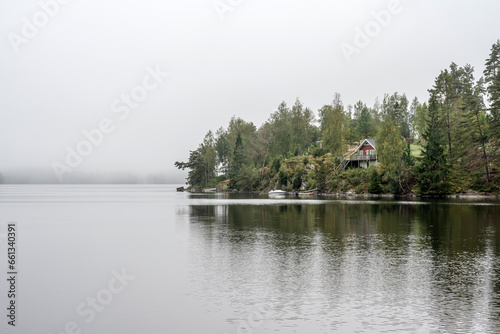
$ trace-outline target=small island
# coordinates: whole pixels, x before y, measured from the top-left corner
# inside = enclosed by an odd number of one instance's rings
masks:
[[[500,190],[498,171],[500,167],[500,39],[493,46],[485,64],[484,76],[475,80],[474,67],[469,64],[462,66],[453,63],[438,75],[429,91],[429,100],[422,103],[415,98],[410,102],[404,93],[385,94],[381,102],[377,99],[371,108],[362,100],[353,105],[344,106],[340,94],[335,93],[332,103],[325,105],[316,113],[297,99],[291,108],[283,101],[268,120],[258,128],[252,123],[234,116],[226,128],[208,132],[196,150],[190,151],[188,162],[175,162],[176,168],[189,170],[187,183],[193,188],[248,192],[268,192],[274,190],[308,193],[390,194],[397,195],[413,194],[439,196],[453,194],[498,194]]]

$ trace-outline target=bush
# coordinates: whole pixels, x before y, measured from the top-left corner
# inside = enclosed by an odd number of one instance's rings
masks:
[[[364,193],[364,186],[362,185],[360,185],[354,188],[354,189],[356,193],[356,194],[360,194]]]
[[[323,148],[315,147],[311,150],[311,154],[316,158],[324,155],[326,152]]]
[[[232,179],[231,181],[234,185],[230,185],[230,187],[244,191],[248,191],[251,190],[258,185],[258,181],[259,179],[258,174],[254,167],[255,166],[243,166],[240,171],[239,176],[233,181]],[[257,184],[254,182],[257,181]]]
[[[354,177],[349,180],[351,185],[355,187],[356,186],[360,185],[361,183],[361,179],[358,177],[356,176]]]

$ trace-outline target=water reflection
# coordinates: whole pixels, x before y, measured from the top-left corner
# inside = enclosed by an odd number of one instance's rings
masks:
[[[500,206],[496,202],[471,205],[458,201],[399,202],[395,201],[297,200],[293,199],[271,200],[253,197],[235,198],[220,196],[192,196],[194,205],[189,206],[191,243],[191,276],[198,295],[211,300],[213,305],[230,314],[227,319],[237,329],[259,305],[267,305],[271,311],[255,330],[260,333],[279,331],[283,333],[357,332],[440,333],[493,333],[500,325],[500,289],[499,276],[500,236]]]

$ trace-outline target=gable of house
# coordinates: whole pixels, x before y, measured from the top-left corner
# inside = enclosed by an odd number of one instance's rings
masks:
[[[360,156],[376,155],[376,147],[375,140],[373,139],[366,139],[361,142],[361,143],[359,147],[357,148],[356,152],[358,152]]]

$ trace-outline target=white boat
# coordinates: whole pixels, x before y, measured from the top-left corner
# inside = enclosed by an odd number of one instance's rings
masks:
[[[207,189],[202,190],[205,192],[216,192],[216,188],[211,188]]]
[[[281,190],[273,190],[268,193],[269,196],[283,196],[287,193],[285,191]]]

